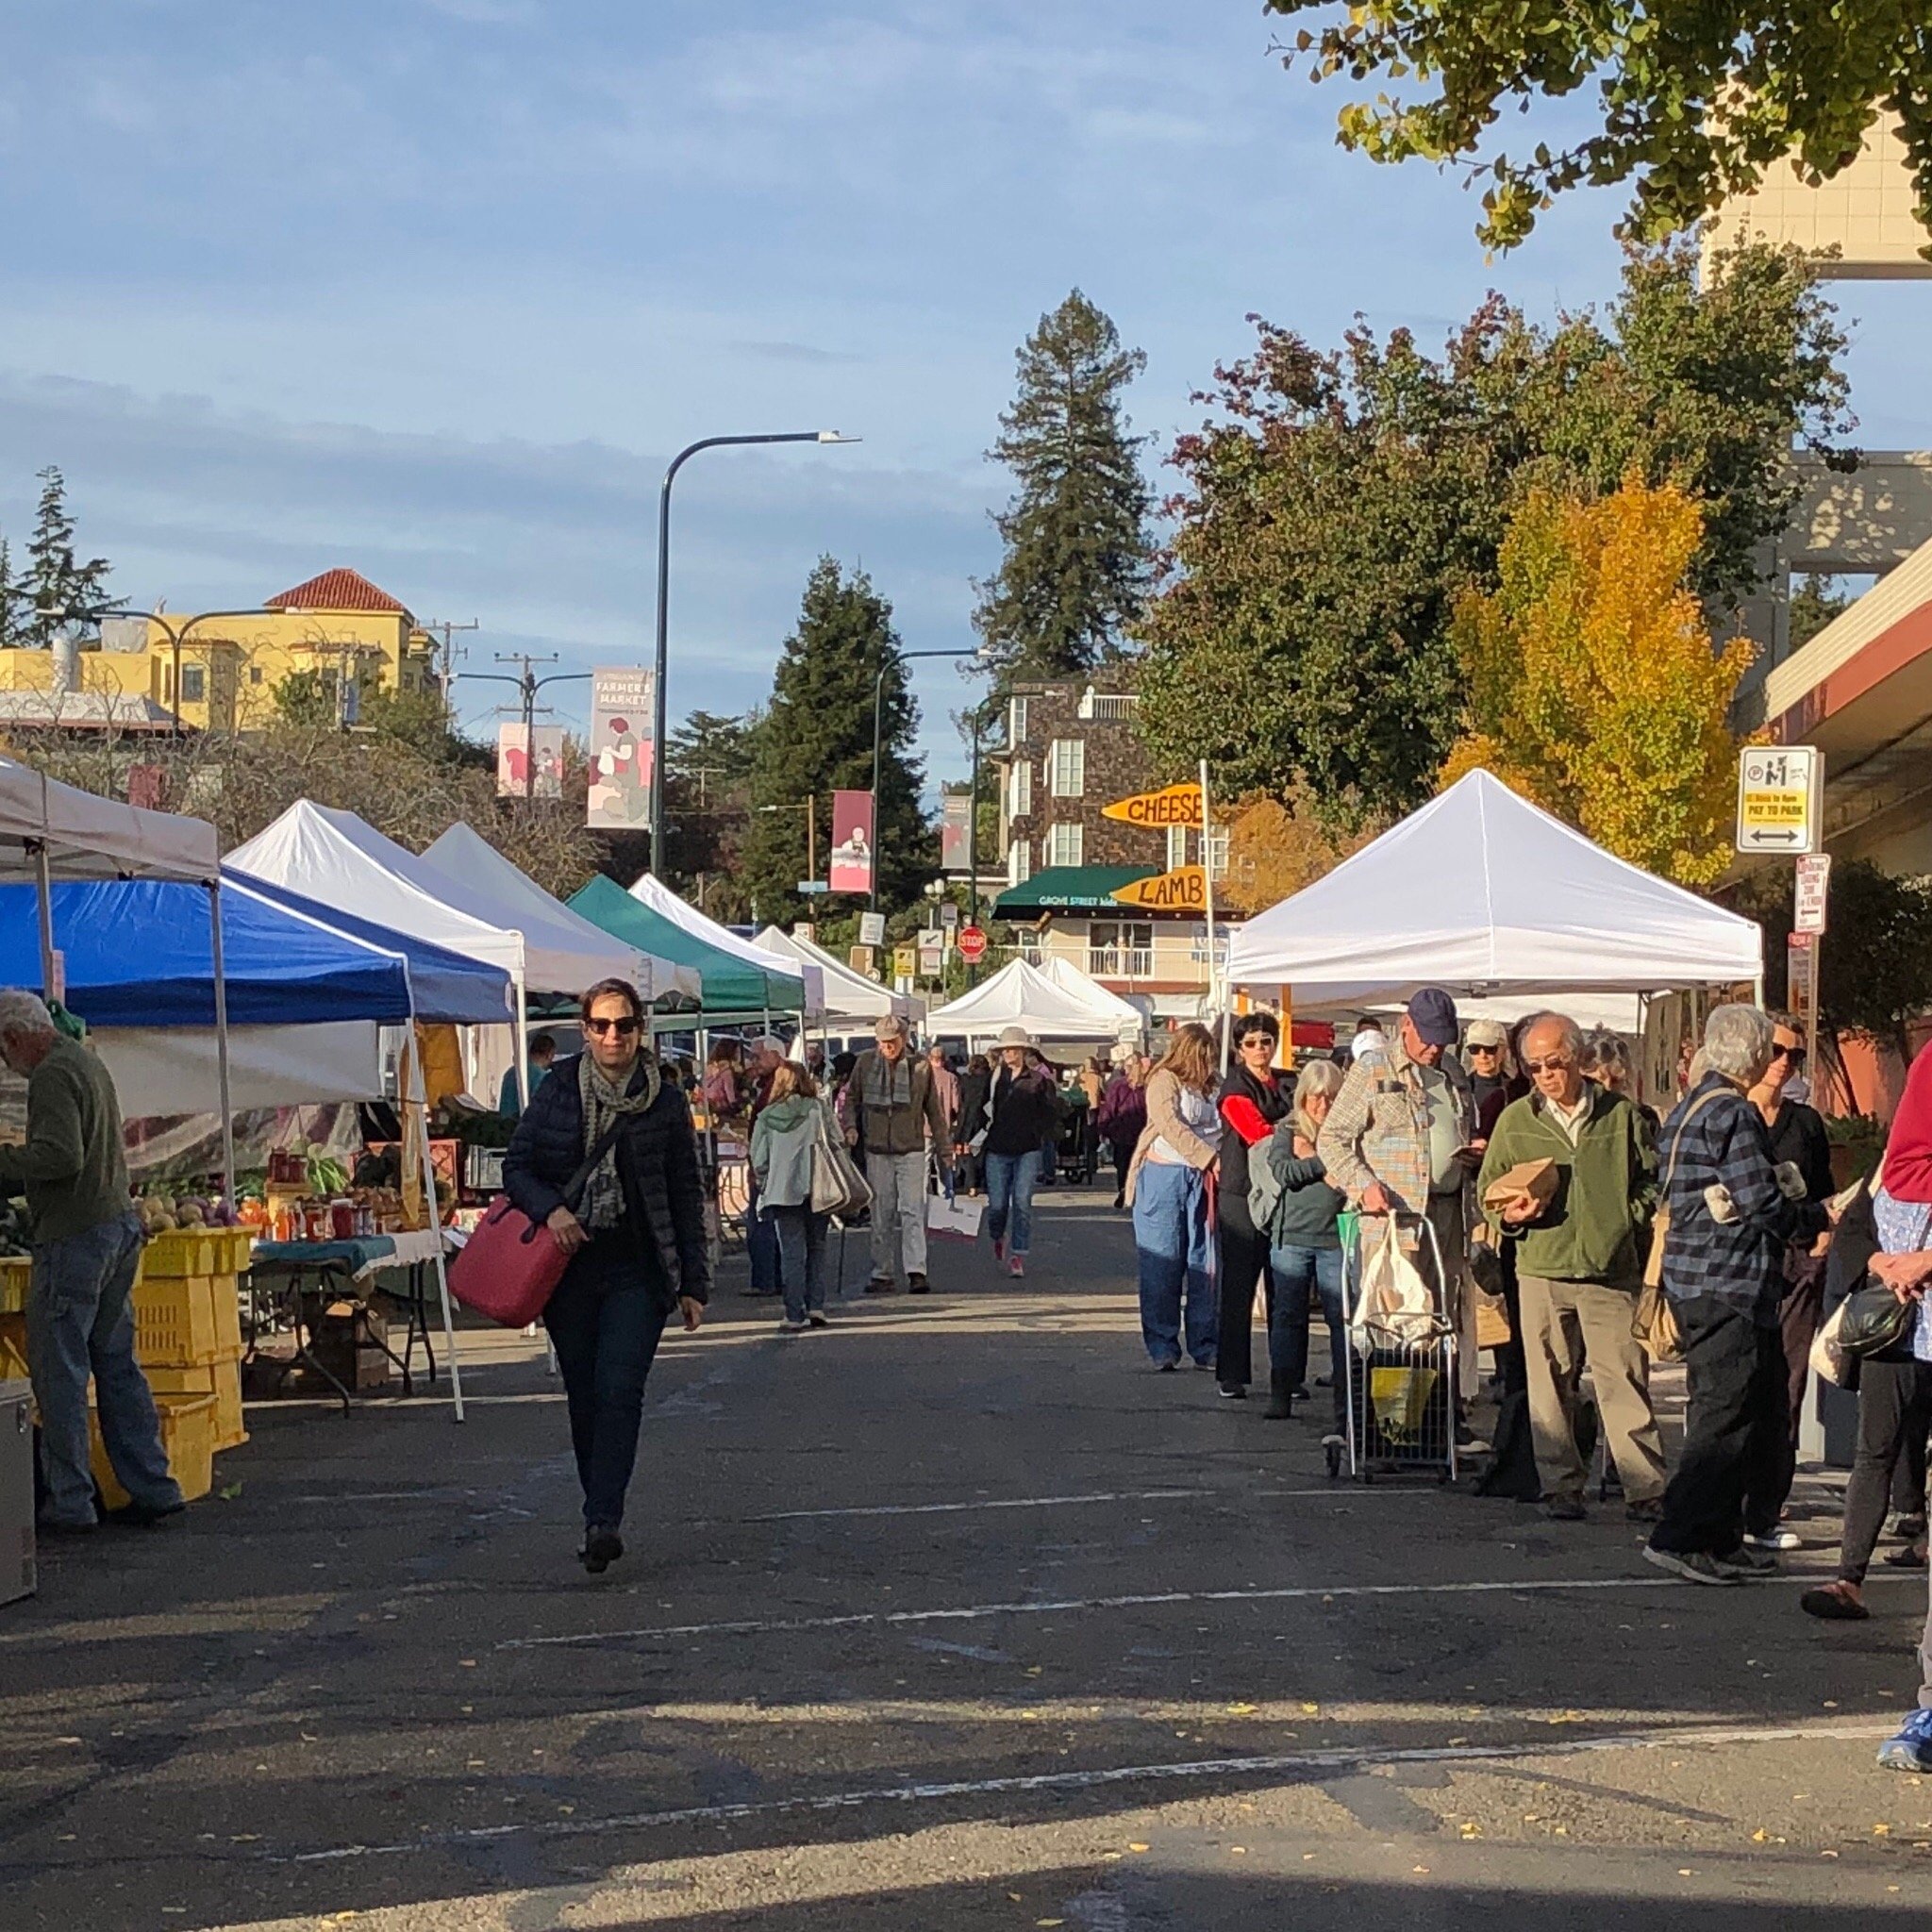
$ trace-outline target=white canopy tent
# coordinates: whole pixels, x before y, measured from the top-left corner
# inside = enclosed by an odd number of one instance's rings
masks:
[[[1110,1020],[1116,1038],[1137,1037],[1146,1026],[1142,1012],[1060,955],[1049,955],[1044,958],[1040,970],[1050,981],[1091,1009],[1097,1018]]]
[[[861,1025],[891,1013],[915,1024],[925,1011],[925,1002],[914,995],[902,994],[856,971],[824,948],[769,925],[756,935],[756,945],[791,963],[794,971],[810,968],[821,974],[822,1006],[811,1013],[814,1023],[823,1028]]]
[[[1486,771],[1476,770],[1309,887],[1247,922],[1232,941],[1229,984],[1291,989],[1296,1011],[1404,998],[1426,984],[1466,996],[1558,994],[1570,990],[1639,992],[1753,982],[1763,970],[1760,926],[1608,854],[1573,828],[1523,799]]]
[[[548,979],[533,963],[530,982],[546,990],[577,992],[603,976],[634,976],[640,991],[651,1002],[680,994],[695,1000],[702,994],[702,977],[696,969],[633,949],[587,920],[549,893],[465,823],[458,821],[425,849],[419,863],[434,870],[447,885],[449,903],[525,935],[529,959],[548,962],[554,971],[576,958],[580,976],[567,981]],[[624,959],[642,962],[643,972],[619,964]]]
[[[824,972],[815,961],[803,961],[789,955],[778,954],[737,935],[679,897],[650,874],[643,874],[629,889],[632,897],[704,942],[763,971],[804,979],[808,1014],[815,1015],[824,1009],[826,998]]]
[[[960,998],[930,1010],[925,1018],[928,1035],[963,1034],[970,1043],[992,1040],[1007,1027],[1019,1024],[1041,1041],[1114,1040],[1138,1037],[1143,1024],[1141,1013],[1088,979],[1087,986],[1101,998],[1097,1002],[1081,989],[1064,984],[1024,958],[1016,958]],[[1074,977],[1087,979],[1072,968]]]

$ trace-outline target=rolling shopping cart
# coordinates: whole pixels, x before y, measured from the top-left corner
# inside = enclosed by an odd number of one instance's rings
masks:
[[[1327,1450],[1329,1477],[1339,1478],[1345,1455],[1349,1477],[1366,1483],[1378,1475],[1433,1474],[1444,1484],[1457,1478],[1456,1398],[1458,1348],[1440,1245],[1427,1217],[1405,1213],[1394,1217],[1398,1234],[1413,1233],[1418,1250],[1434,1267],[1417,1267],[1412,1297],[1391,1307],[1386,1297],[1377,1305],[1369,1305],[1371,1255],[1364,1254],[1359,1215],[1342,1216],[1343,1298],[1348,1332],[1344,1443]]]

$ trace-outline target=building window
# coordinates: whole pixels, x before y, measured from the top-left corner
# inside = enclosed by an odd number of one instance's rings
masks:
[[[1014,696],[1008,699],[1008,749],[1017,749],[1024,744],[1027,734],[1027,713],[1028,700],[1023,696]]]
[[[1077,867],[1084,863],[1084,824],[1076,821],[1054,824],[1049,832],[1047,861],[1050,865]]]
[[[1207,828],[1204,833],[1204,858],[1210,878],[1219,881],[1226,876],[1230,848],[1231,829],[1225,826]]]
[[[206,695],[206,667],[193,665],[183,665],[181,673],[181,691],[183,703],[193,704],[204,702]]]
[[[252,686],[259,686],[263,680],[263,672],[260,666],[251,665],[249,672],[249,681]]]
[[[1180,825],[1171,825],[1166,830],[1166,870],[1174,871],[1187,864],[1188,844],[1187,827]]]
[[[1015,761],[1009,769],[1008,819],[1019,819],[1030,816],[1032,809],[1032,769],[1029,761],[1023,758]]]
[[[1088,971],[1093,977],[1122,979],[1149,978],[1154,973],[1153,926],[1151,923],[1096,922],[1090,924]]]
[[[1008,858],[1008,882],[1009,889],[1026,883],[1031,875],[1030,841],[1024,839],[1017,839],[1009,845]]]
[[[1054,740],[1051,748],[1049,769],[1051,793],[1057,797],[1080,797],[1084,795],[1084,769],[1085,748],[1084,740]]]

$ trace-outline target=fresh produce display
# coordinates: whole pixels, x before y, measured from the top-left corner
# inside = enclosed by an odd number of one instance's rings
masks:
[[[176,1229],[231,1227],[241,1224],[234,1206],[219,1196],[186,1193],[177,1196],[159,1191],[145,1193],[135,1204],[145,1232],[150,1236]]]

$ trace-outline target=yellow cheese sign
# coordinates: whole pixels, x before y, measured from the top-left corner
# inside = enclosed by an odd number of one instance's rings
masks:
[[[1185,783],[1119,800],[1103,808],[1103,816],[1150,829],[1166,829],[1174,827],[1197,828],[1202,824],[1201,790],[1197,783]]]
[[[1144,878],[1112,891],[1111,897],[1119,902],[1140,909],[1206,913],[1208,878],[1204,867],[1190,864],[1159,875]]]

